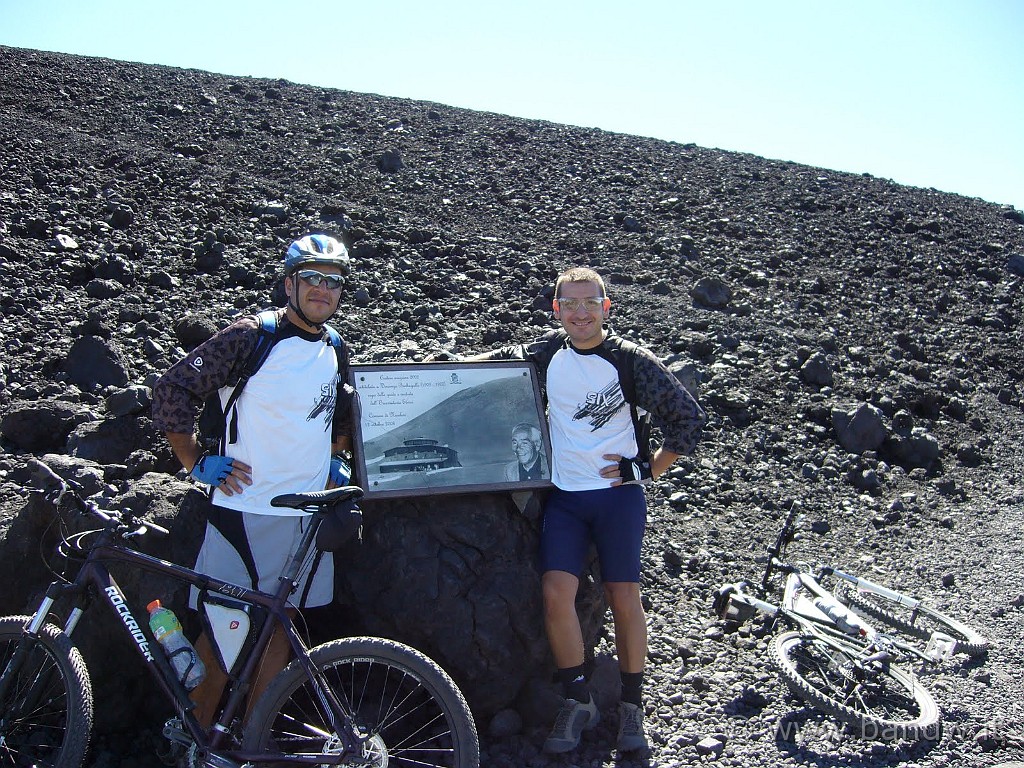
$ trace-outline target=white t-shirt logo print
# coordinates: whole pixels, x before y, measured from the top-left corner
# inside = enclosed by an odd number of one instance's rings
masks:
[[[587,419],[591,427],[591,431],[595,431],[606,424],[624,403],[624,398],[616,380],[614,380],[599,392],[588,392],[585,404],[579,406],[573,416],[574,421]]]
[[[603,354],[603,348],[594,353],[580,353],[573,349],[561,348],[554,354],[546,372],[549,423],[552,453],[552,482],[557,488],[570,491],[591,490],[609,487],[611,481],[601,476],[601,470],[608,464],[603,455],[637,456],[638,451],[632,418],[619,382],[619,375],[614,363]]]
[[[322,386],[320,396],[307,416],[307,422],[323,415],[325,425],[325,430],[330,424],[334,413],[336,397],[338,377],[335,377],[335,381],[328,385]]]

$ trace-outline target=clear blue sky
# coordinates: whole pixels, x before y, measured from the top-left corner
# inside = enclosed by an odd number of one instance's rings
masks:
[[[0,44],[194,68],[234,75],[283,78],[297,82],[413,99],[696,144],[859,173],[1024,207],[1024,3],[1020,0],[630,0],[523,0],[496,2],[485,0],[173,0],[0,0]]]

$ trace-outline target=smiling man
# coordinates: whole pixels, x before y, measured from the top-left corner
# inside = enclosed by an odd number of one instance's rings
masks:
[[[605,595],[612,612],[622,685],[617,748],[626,753],[647,747],[641,691],[647,650],[646,620],[640,593],[641,547],[646,521],[646,502],[642,485],[665,472],[680,455],[690,453],[695,447],[706,417],[691,395],[652,353],[611,333],[605,326],[611,307],[603,279],[591,268],[572,268],[561,274],[556,283],[552,310],[561,327],[530,343],[495,350],[474,359],[520,359],[535,362],[545,391],[552,452],[552,481],[555,487],[545,504],[540,544],[545,627],[566,698],[544,747],[547,752],[567,752],[577,747],[582,731],[595,727],[601,718],[585,675],[583,636],[574,602],[591,544],[596,545]],[[664,444],[651,454],[640,412],[650,413],[664,434]]]
[[[165,432],[174,453],[195,480],[209,487],[211,500],[205,537],[195,569],[224,580],[272,593],[302,530],[306,513],[270,506],[271,499],[278,494],[319,490],[344,481],[333,455],[349,447],[350,401],[345,389],[348,360],[347,345],[325,324],[339,306],[349,258],[344,244],[325,234],[309,234],[290,244],[284,258],[285,307],[237,320],[174,364],[154,385],[153,424]],[[227,680],[204,634],[196,645],[207,669],[207,678],[193,693],[196,717],[208,726]],[[211,395],[218,396],[224,412],[223,435],[216,452],[204,452],[194,428],[199,407]],[[279,632],[270,643],[250,697],[250,705],[287,661],[289,648]],[[309,587],[306,605],[312,607],[329,603],[333,596],[333,560],[326,553]],[[259,343],[265,343],[267,323],[274,327],[269,353],[249,379],[240,378]],[[307,587],[304,574],[299,594]]]

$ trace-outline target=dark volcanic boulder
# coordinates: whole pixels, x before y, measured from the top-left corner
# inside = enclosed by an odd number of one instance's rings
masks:
[[[106,464],[123,464],[133,452],[150,448],[155,445],[161,445],[162,437],[153,430],[150,420],[146,417],[128,415],[82,424],[70,434],[67,441],[66,450],[70,455]]]
[[[884,423],[884,415],[880,409],[867,403],[863,403],[849,411],[839,407],[833,408],[831,416],[839,443],[846,450],[852,453],[860,453],[876,450],[884,443],[888,433]]]
[[[887,443],[887,449],[895,459],[897,463],[906,468],[930,468],[939,457],[940,447],[938,440],[921,427],[915,427],[908,433],[891,435]]]
[[[72,344],[65,361],[64,368],[70,381],[85,389],[110,385],[123,386],[127,384],[129,379],[124,360],[110,342],[98,336],[82,336]]]
[[[362,542],[355,541],[336,555],[338,593],[335,600],[346,608],[362,632],[394,638],[416,646],[438,661],[458,681],[477,715],[490,716],[513,701],[533,677],[549,678],[553,668],[544,632],[539,573],[536,568],[538,522],[522,515],[507,494],[493,494],[456,497],[363,502],[364,520]],[[602,592],[585,579],[577,600],[588,648],[593,646],[605,614]]]
[[[183,348],[190,351],[214,335],[217,331],[217,326],[209,317],[190,313],[177,321],[174,325],[174,335]]]
[[[97,419],[88,407],[62,401],[47,400],[20,402],[15,403],[0,420],[0,436],[22,450],[38,453],[59,450],[63,448],[69,434],[77,425]]]

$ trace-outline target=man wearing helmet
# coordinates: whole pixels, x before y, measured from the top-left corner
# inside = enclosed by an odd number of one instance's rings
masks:
[[[341,242],[327,235],[313,234],[301,238],[290,245],[285,255],[285,287],[288,298],[289,319],[308,330],[319,331],[337,309],[340,299],[340,280],[331,280],[331,276],[341,277],[349,262],[347,250]],[[310,274],[314,265],[320,268],[319,275],[328,277],[324,280]],[[315,290],[323,287],[324,291]]]
[[[261,338],[262,316],[246,316],[229,325],[173,365],[156,383],[153,394],[153,425],[165,432],[174,453],[195,480],[210,487],[211,502],[205,538],[196,564],[197,571],[273,593],[279,576],[301,534],[305,513],[270,506],[270,500],[278,494],[319,490],[347,482],[339,460],[331,456],[349,448],[350,400],[345,384],[348,356],[346,344],[325,331],[325,324],[339,307],[343,277],[348,267],[348,251],[339,240],[324,234],[309,234],[290,244],[284,259],[287,306],[273,311],[274,333],[269,352],[250,379],[239,378]],[[200,723],[209,727],[227,680],[204,633],[196,644],[208,675],[192,694]],[[223,435],[216,451],[204,451],[194,427],[201,404],[215,392],[225,410]],[[282,633],[277,633],[268,648],[250,696],[250,708],[270,680],[287,663],[289,650]],[[329,604],[333,597],[333,561],[327,552],[308,587],[307,607]]]

